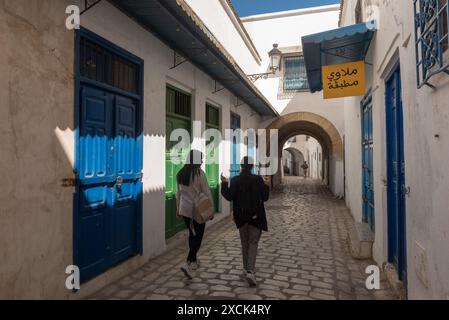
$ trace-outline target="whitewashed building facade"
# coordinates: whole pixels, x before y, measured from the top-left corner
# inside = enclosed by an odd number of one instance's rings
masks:
[[[341,27],[374,20],[378,27],[366,57],[366,68],[367,94],[365,98],[346,98],[344,106],[346,150],[346,202],[357,221],[365,220],[363,208],[367,202],[374,208],[374,220],[371,225],[375,236],[373,252],[374,258],[379,264],[389,263],[389,268],[393,267],[393,276],[402,282],[402,286],[409,299],[447,299],[449,292],[449,248],[448,244],[449,224],[448,206],[449,172],[446,165],[449,155],[448,125],[449,117],[449,77],[445,68],[449,64],[448,46],[447,1],[371,1],[343,0],[340,23]],[[370,168],[372,175],[370,187],[375,194],[371,201],[364,198],[363,171],[362,165],[363,151],[366,147],[373,149]],[[362,135],[363,111],[373,113],[367,120],[372,131],[372,135]],[[426,34],[422,33],[425,28],[430,31]]]

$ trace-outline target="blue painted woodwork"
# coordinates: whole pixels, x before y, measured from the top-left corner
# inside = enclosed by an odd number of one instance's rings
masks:
[[[373,124],[372,101],[372,97],[370,93],[361,101],[361,117],[362,139],[362,189],[363,211],[363,221],[369,224],[372,230],[375,231],[375,210],[373,164]]]
[[[77,52],[76,113],[76,151],[75,172],[77,180],[76,191],[74,198],[74,264],[80,268],[81,281],[86,281],[105,271],[110,267],[132,256],[142,252],[142,168],[143,162],[142,111],[142,61],[82,28],[77,34]],[[98,81],[82,77],[80,73],[80,39],[86,39],[125,59],[132,60],[138,67],[139,93],[129,92]]]
[[[231,178],[236,176],[239,175],[240,171],[240,161],[241,163],[240,154],[240,141],[241,137],[237,135],[232,138],[231,145],[231,159],[230,174]],[[237,130],[241,128],[241,120],[240,116],[234,113],[231,113],[231,130]]]
[[[252,171],[253,175],[254,174],[258,173],[258,168],[256,158],[256,150],[257,130],[253,129],[249,130],[248,131],[247,150],[247,156],[251,158],[254,162],[254,167]]]
[[[370,45],[372,39],[377,29],[376,21],[369,21],[371,22],[361,23],[302,37],[302,45],[310,91],[313,92],[321,91],[323,87],[322,78],[322,66],[331,65],[356,61],[364,60]]]
[[[405,172],[404,149],[403,121],[400,67],[398,66],[386,82],[386,118],[387,140],[387,167],[388,229],[388,253],[389,261],[398,267],[399,279],[406,282],[406,232],[405,199]]]

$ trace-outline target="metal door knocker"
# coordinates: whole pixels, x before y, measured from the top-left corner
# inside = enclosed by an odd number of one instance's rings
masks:
[[[120,176],[118,176],[116,180],[116,184],[118,188],[119,187],[120,188],[123,184],[123,178]]]

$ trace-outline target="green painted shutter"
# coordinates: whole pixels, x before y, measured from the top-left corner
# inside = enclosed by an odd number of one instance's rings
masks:
[[[216,212],[220,211],[219,210],[219,152],[218,148],[216,149],[206,146],[206,173],[208,180],[212,193],[214,199],[214,203]],[[215,129],[220,130],[220,110],[216,107],[206,103],[206,129]]]
[[[190,145],[178,151],[176,155],[179,161],[178,165],[172,161],[171,154],[172,149],[178,143],[170,141],[170,136],[173,130],[181,128],[186,129],[191,135],[191,96],[168,85],[166,100],[166,144],[166,175],[165,179],[166,183],[166,189],[165,193],[166,201],[166,238],[170,238],[178,232],[185,229],[184,221],[176,218],[176,195],[177,189],[176,176],[184,164],[190,150]]]

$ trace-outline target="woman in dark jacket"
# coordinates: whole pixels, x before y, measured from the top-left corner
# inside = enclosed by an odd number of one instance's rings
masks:
[[[253,286],[257,285],[255,274],[255,267],[259,240],[263,231],[268,231],[264,202],[268,201],[269,195],[269,188],[265,183],[262,177],[257,175],[253,175],[252,172],[254,166],[250,157],[245,157],[241,166],[241,174],[231,179],[230,186],[228,186],[228,181],[222,175],[221,180],[222,180],[221,193],[226,200],[233,202],[233,211],[234,221],[239,231],[241,240],[242,248],[244,275],[249,284]]]

